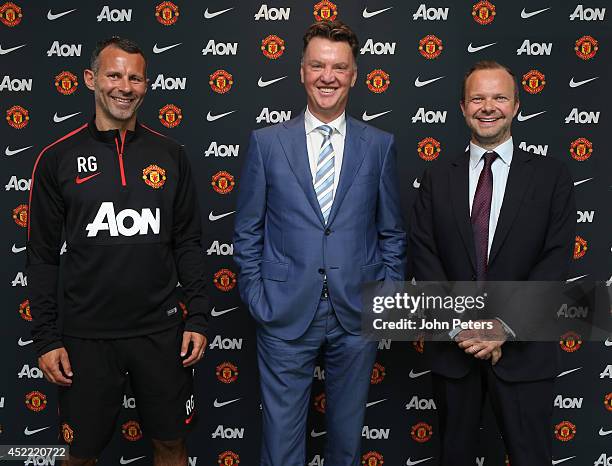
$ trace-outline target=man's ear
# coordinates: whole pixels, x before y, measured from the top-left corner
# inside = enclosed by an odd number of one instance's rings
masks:
[[[89,69],[85,69],[84,72],[84,80],[85,84],[90,90],[94,90],[95,86],[94,82],[95,78],[95,75],[93,71]]]

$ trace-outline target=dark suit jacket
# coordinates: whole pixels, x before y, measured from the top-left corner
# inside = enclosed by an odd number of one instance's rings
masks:
[[[487,280],[492,281],[566,281],[575,241],[575,205],[572,182],[567,167],[555,159],[533,155],[515,148],[505,191],[503,202],[490,253]],[[421,281],[464,281],[475,280],[475,249],[469,213],[469,154],[465,153],[448,163],[438,164],[425,172],[414,208],[410,228],[410,237],[415,278]],[[497,375],[506,381],[524,381],[555,377],[559,371],[558,350],[555,344],[510,342],[502,347],[503,356],[494,369]],[[427,345],[433,372],[449,377],[463,377],[478,360],[466,354],[453,343],[432,343]]]

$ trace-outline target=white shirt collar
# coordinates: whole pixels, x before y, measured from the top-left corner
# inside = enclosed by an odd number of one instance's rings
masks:
[[[344,112],[338,117],[334,120],[328,123],[323,123],[313,115],[307,106],[305,113],[305,128],[306,134],[308,134],[315,130],[318,127],[322,125],[326,125],[330,126],[344,137],[346,132],[346,113]]]
[[[493,149],[498,155],[502,162],[509,166],[510,166],[512,160],[513,152],[513,140],[511,136],[509,139]],[[492,152],[483,148],[470,141],[470,168],[473,169],[477,166],[485,152]]]

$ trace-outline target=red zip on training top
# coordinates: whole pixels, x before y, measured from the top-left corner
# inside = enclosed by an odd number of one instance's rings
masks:
[[[123,159],[124,147],[125,139],[127,131],[122,132],[124,133],[120,133],[121,139],[121,149],[119,146],[119,141],[115,136],[115,140],[118,156],[120,170],[122,186],[126,186],[126,181],[124,169]]]

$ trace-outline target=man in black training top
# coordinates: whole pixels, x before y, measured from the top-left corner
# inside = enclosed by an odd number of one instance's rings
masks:
[[[195,417],[191,366],[202,358],[210,304],[205,289],[199,208],[188,159],[182,146],[137,122],[137,112],[147,90],[146,59],[140,48],[130,40],[114,37],[99,43],[92,54],[91,67],[83,73],[86,86],[95,92],[95,118],[50,145],[39,154],[34,167],[30,195],[27,252],[27,268],[34,338],[39,364],[47,380],[59,385],[59,409],[61,436],[71,447],[69,465],[94,464],[115,430],[127,377],[132,385],[144,430],[153,440],[155,465],[187,465],[187,456],[184,439]],[[58,323],[58,294],[59,250],[63,226],[69,251],[63,268],[63,329]],[[133,435],[140,435],[139,425],[124,426]],[[181,282],[184,302],[178,302],[177,282]]]

